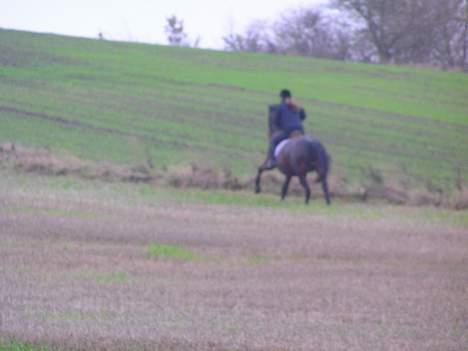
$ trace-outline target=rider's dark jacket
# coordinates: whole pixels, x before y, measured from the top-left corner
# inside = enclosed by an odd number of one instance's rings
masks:
[[[285,103],[281,103],[278,109],[275,121],[276,126],[283,132],[289,133],[295,130],[303,130],[302,123],[305,120],[306,116],[304,109],[295,109],[291,106]]]

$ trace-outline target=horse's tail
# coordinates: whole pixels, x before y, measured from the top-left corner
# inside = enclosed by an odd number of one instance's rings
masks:
[[[319,151],[318,149],[317,170],[317,177],[316,182],[318,183],[323,181],[326,180],[330,169],[331,159],[324,147],[320,144]]]

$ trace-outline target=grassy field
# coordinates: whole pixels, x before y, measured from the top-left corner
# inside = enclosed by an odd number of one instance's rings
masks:
[[[409,176],[414,184],[433,189],[451,190],[457,179],[468,175],[468,76],[458,72],[443,72],[422,68],[366,65],[293,57],[230,53],[139,44],[120,43],[0,30],[0,141],[13,141],[29,147],[46,147],[54,153],[67,152],[86,160],[131,165],[153,165],[157,169],[163,170],[192,162],[217,169],[226,168],[241,177],[250,176],[263,158],[266,145],[266,106],[277,101],[277,91],[289,86],[310,114],[305,127],[324,141],[333,158],[334,171],[350,183],[356,182],[372,168],[381,171],[386,179],[401,179]]]
[[[255,196],[251,194],[193,190],[189,192],[130,184],[25,175],[2,170],[0,187],[0,350],[17,351],[62,350],[393,350],[465,350],[468,342],[467,239],[468,217],[466,213],[425,208],[407,208],[382,205],[336,204],[330,207],[317,202],[306,209],[300,199],[292,198],[281,204],[271,195]]]

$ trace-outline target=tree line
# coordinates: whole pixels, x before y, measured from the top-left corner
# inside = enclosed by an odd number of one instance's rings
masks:
[[[289,11],[272,23],[258,21],[251,23],[244,33],[230,33],[224,37],[225,50],[233,51],[247,51],[297,55],[331,59],[381,63],[440,65],[445,68],[465,67],[466,63],[468,25],[468,12],[465,0],[334,0],[332,4],[326,7],[313,7]]]
[[[224,49],[230,51],[242,51],[305,56],[310,57],[378,63],[436,65],[449,69],[457,67],[467,69],[468,21],[467,0],[333,0],[326,6],[299,8],[286,11],[280,17],[273,21],[254,20],[243,32],[231,32],[223,37]],[[171,44],[192,46],[186,40],[186,35],[183,30],[183,22],[173,17],[168,18],[166,33]]]

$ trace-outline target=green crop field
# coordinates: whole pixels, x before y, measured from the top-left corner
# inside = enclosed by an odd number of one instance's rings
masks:
[[[47,148],[57,154],[65,152],[86,160],[103,161],[126,165],[152,164],[160,170],[193,162],[216,169],[227,168],[235,175],[243,177],[253,175],[255,168],[263,159],[266,147],[266,105],[276,102],[278,90],[289,87],[308,112],[306,129],[323,140],[333,158],[333,168],[352,183],[371,169],[377,169],[389,178],[404,175],[424,184],[430,183],[443,189],[452,189],[458,176],[468,176],[468,75],[458,72],[443,72],[425,68],[382,66],[260,54],[234,53],[130,43],[122,43],[0,30],[0,142],[11,141],[30,147]]]

